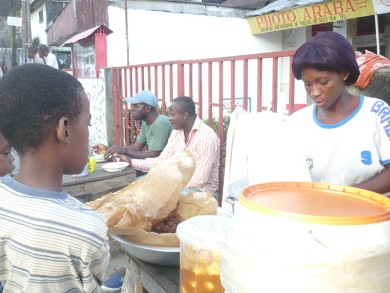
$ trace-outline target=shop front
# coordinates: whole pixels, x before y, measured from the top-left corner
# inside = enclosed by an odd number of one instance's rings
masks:
[[[337,30],[342,29],[344,22],[347,25],[341,33],[351,40],[357,51],[361,51],[368,50],[388,57],[390,54],[389,42],[390,30],[390,0],[333,0],[329,1],[317,0],[302,0],[296,1],[278,0],[260,9],[247,14],[249,26],[253,35],[308,26],[312,27],[311,35],[315,35],[318,31]]]

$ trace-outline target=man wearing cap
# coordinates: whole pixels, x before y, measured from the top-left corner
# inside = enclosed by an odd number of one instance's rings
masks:
[[[159,113],[157,108],[158,104],[157,97],[151,92],[147,90],[138,93],[133,97],[126,97],[125,100],[131,104],[131,114],[135,120],[141,120],[141,131],[137,138],[136,142],[132,145],[123,147],[113,146],[109,148],[101,143],[93,146],[94,150],[98,153],[105,153],[105,158],[109,158],[114,154],[122,154],[134,158],[141,159],[158,157],[164,148],[173,129],[168,117]],[[147,151],[144,151],[145,146],[147,146]]]
[[[197,115],[194,101],[190,97],[182,96],[174,99],[169,107],[170,121],[174,128],[166,146],[159,156],[154,158],[140,159],[129,158],[120,154],[120,159],[127,162],[135,169],[143,172],[147,172],[161,161],[171,157],[181,152],[186,149],[194,155],[196,163],[196,169],[190,181],[182,193],[194,191],[210,192],[217,196],[218,186],[220,158],[219,159],[220,142],[219,138],[213,129],[202,121]]]
[[[170,121],[174,128],[167,144],[159,156],[152,158],[140,159],[130,158],[122,154],[119,155],[120,159],[129,163],[134,169],[147,172],[158,163],[181,152],[186,149],[194,155],[196,163],[196,169],[189,183],[181,193],[186,194],[190,192],[209,192],[217,197],[218,184],[219,166],[220,162],[219,155],[220,142],[219,138],[212,128],[204,123],[197,115],[194,101],[189,97],[184,96],[174,99],[169,107]],[[121,268],[106,281],[101,288],[108,292],[116,292],[121,289],[126,272],[126,268]]]

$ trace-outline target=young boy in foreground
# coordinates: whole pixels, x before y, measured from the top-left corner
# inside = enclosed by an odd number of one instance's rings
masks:
[[[89,126],[91,117],[88,99],[80,83],[71,75],[48,66],[37,64],[26,64],[10,70],[0,81],[0,131],[17,152],[20,159],[19,172],[13,176],[8,175],[0,179],[0,280],[4,286],[4,292],[99,292],[109,260],[109,250],[106,225],[100,216],[62,190],[62,174],[76,174],[81,172],[88,161]]]

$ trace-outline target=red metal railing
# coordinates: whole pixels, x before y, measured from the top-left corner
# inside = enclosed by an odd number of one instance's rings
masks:
[[[278,52],[194,60],[182,60],[135,65],[114,68],[113,76],[114,80],[115,140],[117,145],[133,144],[136,136],[133,130],[137,127],[129,116],[128,105],[122,98],[135,95],[139,91],[148,89],[155,93],[159,100],[162,113],[166,113],[168,104],[176,97],[185,95],[194,99],[200,118],[208,121],[209,126],[218,125],[218,132],[221,142],[220,157],[221,161],[220,174],[220,191],[223,191],[224,151],[224,116],[228,115],[239,103],[246,110],[251,112],[269,110],[276,113],[281,92],[281,84],[289,85],[284,87],[288,100],[284,108],[290,114],[295,111],[294,102],[294,78],[291,71],[291,64],[294,51],[282,51]]]

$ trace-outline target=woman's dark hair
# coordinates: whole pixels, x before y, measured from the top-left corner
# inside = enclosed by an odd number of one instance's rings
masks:
[[[296,79],[301,80],[301,72],[305,69],[310,68],[322,71],[332,71],[340,73],[350,73],[345,82],[347,86],[354,84],[357,80],[360,74],[359,67],[357,63],[354,49],[347,39],[341,35],[335,32],[321,32],[302,45],[296,52],[293,58],[292,69],[294,75]]]
[[[67,117],[70,122],[76,122],[81,111],[83,88],[80,82],[69,74],[53,68],[47,65],[37,64],[26,64],[11,69],[0,81],[0,131],[19,154],[23,153],[29,150],[37,149],[41,144],[45,138],[49,130],[56,126],[61,117]]]
[[[191,116],[195,115],[196,114],[195,109],[195,104],[193,100],[190,97],[186,96],[180,96],[182,97],[178,97],[172,100],[172,103],[178,104],[180,109],[184,112],[186,112]]]

